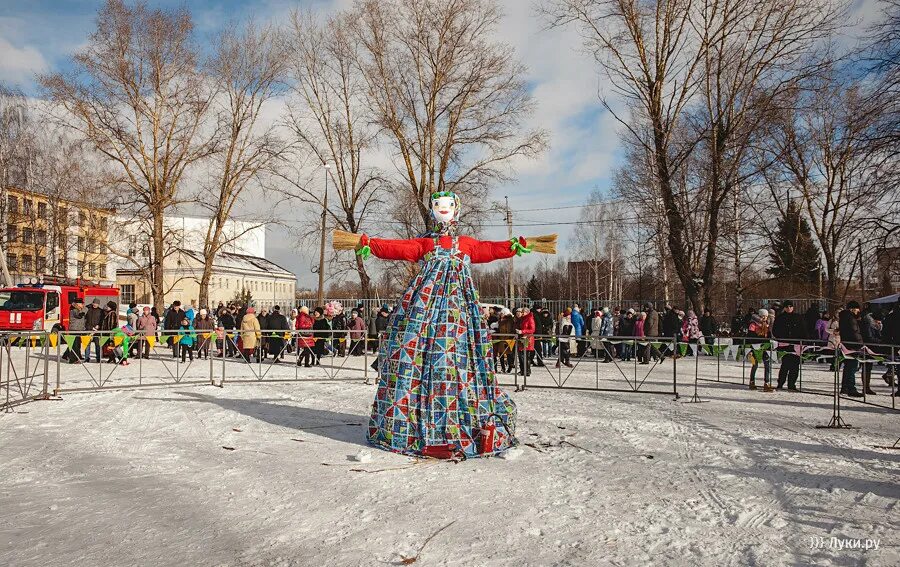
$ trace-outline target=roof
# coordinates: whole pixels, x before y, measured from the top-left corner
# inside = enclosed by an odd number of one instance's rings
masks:
[[[214,267],[230,269],[243,270],[250,269],[256,271],[261,271],[296,277],[295,274],[271,261],[261,257],[227,252],[219,252],[216,257],[213,263]],[[201,253],[190,250],[182,250],[181,252],[202,264],[204,259]]]

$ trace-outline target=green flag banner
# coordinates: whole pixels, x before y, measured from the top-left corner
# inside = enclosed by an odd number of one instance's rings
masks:
[[[63,340],[69,349],[73,349],[73,345],[78,336],[74,335],[69,335],[65,334],[63,335],[62,336]]]
[[[685,356],[687,352],[688,346],[687,344],[681,343],[679,344],[678,345],[678,349],[681,356]]]

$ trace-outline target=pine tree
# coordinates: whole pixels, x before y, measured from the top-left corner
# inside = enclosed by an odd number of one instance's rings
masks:
[[[773,265],[766,270],[770,275],[796,282],[811,283],[817,281],[821,269],[819,251],[813,240],[808,222],[802,216],[799,208],[793,201],[789,204],[785,216],[779,221],[777,229],[773,237],[773,250],[770,256]]]
[[[536,301],[541,299],[541,295],[540,286],[537,279],[535,275],[532,275],[527,285],[526,293],[527,297],[532,300]]]

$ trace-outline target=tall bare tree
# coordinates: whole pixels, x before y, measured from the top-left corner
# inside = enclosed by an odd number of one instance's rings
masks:
[[[888,188],[877,182],[875,165],[883,158],[876,152],[872,152],[869,143],[869,134],[878,121],[878,117],[863,95],[863,85],[845,68],[836,67],[814,80],[807,90],[800,94],[797,102],[788,106],[781,119],[768,130],[764,147],[772,156],[771,165],[763,171],[763,178],[773,201],[785,199],[789,193],[801,201],[823,256],[826,276],[825,294],[833,305],[843,300],[839,284],[842,276],[848,276],[858,238],[862,237],[867,225],[866,220],[874,216]]]
[[[4,280],[4,285],[10,286],[13,282],[8,268],[6,255],[8,208],[8,189],[20,177],[18,173],[22,171],[19,149],[22,139],[28,135],[29,129],[28,111],[23,93],[0,84],[0,232],[3,236],[0,240],[0,273]]]
[[[509,166],[514,157],[533,157],[544,149],[547,137],[541,130],[528,130],[524,123],[534,104],[524,81],[524,67],[516,61],[513,49],[491,38],[502,17],[496,3],[488,0],[360,0],[349,15],[360,46],[358,63],[366,82],[368,101],[400,161],[397,184],[412,196],[424,227],[431,225],[427,201],[432,192],[451,189],[466,197],[466,206],[471,216],[485,204],[489,184],[509,178]]]
[[[208,71],[216,91],[214,106],[221,135],[218,151],[211,158],[216,177],[215,186],[202,188],[196,199],[198,205],[209,212],[211,220],[204,236],[202,254],[204,265],[199,281],[199,305],[208,305],[210,283],[216,258],[224,246],[247,231],[228,232],[225,227],[234,216],[236,207],[242,202],[246,190],[260,186],[256,181],[269,170],[286,148],[276,132],[277,125],[275,119],[266,121],[266,105],[283,92],[283,82],[288,64],[283,43],[275,27],[259,27],[250,21],[240,32],[230,25],[219,35]],[[251,223],[250,228],[261,226]]]
[[[357,39],[350,32],[350,15],[337,13],[320,24],[311,13],[294,11],[291,16],[288,41],[294,99],[289,106],[288,123],[299,145],[298,150],[313,157],[317,163],[334,165],[326,173],[329,177],[331,194],[327,212],[331,227],[355,233],[363,231],[379,203],[379,197],[384,186],[382,173],[371,165],[376,147],[377,128],[373,126],[374,119],[365,99],[365,84],[355,65],[358,53]],[[315,204],[318,211],[326,206],[324,193],[316,183],[294,183],[290,176],[288,180],[300,201]],[[354,255],[352,262],[359,279],[363,297],[371,297],[371,278],[361,258]]]
[[[617,116],[634,142],[644,145],[653,158],[653,171],[666,215],[668,227],[667,241],[674,267],[689,300],[698,313],[710,300],[717,267],[720,211],[728,196],[734,191],[748,159],[744,157],[757,120],[783,83],[797,73],[792,67],[833,24],[834,14],[825,0],[804,3],[775,0],[549,0],[543,8],[553,25],[576,24],[610,81],[612,93],[626,100],[632,118]],[[613,106],[604,101],[608,110],[616,114]]]
[[[50,99],[62,111],[57,118],[81,134],[115,169],[120,189],[113,201],[118,210],[149,219],[148,244],[152,252],[148,266],[138,266],[149,280],[155,306],[163,309],[165,301],[164,278],[165,242],[164,215],[180,200],[179,188],[187,169],[213,152],[215,136],[203,137],[202,127],[209,112],[213,96],[201,72],[190,13],[184,8],[175,10],[151,9],[143,2],[128,5],[121,0],[107,0],[98,12],[97,25],[86,46],[72,57],[72,73],[57,73],[41,76],[40,81]]]

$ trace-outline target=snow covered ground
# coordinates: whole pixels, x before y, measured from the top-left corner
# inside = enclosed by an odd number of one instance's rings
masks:
[[[518,436],[523,448],[517,458],[473,460],[457,463],[415,460],[366,447],[363,433],[375,388],[348,371],[328,380],[329,370],[275,367],[262,383],[225,383],[224,388],[179,383],[150,362],[140,380],[155,374],[162,387],[68,394],[65,389],[88,379],[82,367],[61,367],[62,400],[32,402],[0,417],[0,565],[237,565],[258,566],[415,564],[420,565],[777,565],[781,564],[900,565],[900,453],[874,447],[892,444],[900,434],[900,411],[846,403],[842,413],[854,430],[818,430],[831,416],[831,399],[809,394],[751,392],[731,383],[700,382],[701,404],[689,404],[692,359],[678,360],[680,401],[671,396],[531,388],[512,394],[519,408]],[[614,365],[581,364],[565,385],[631,388]],[[672,390],[671,361],[653,370],[641,389],[663,392]],[[811,370],[804,375],[804,388],[829,388],[832,374]],[[739,383],[745,369],[733,361],[719,366],[723,379]],[[108,386],[128,385],[136,366],[116,369]],[[546,368],[536,368],[528,384],[557,384]],[[697,374],[715,380],[715,362],[703,359]],[[208,360],[188,370],[198,382],[209,376]],[[890,404],[884,383],[878,380],[878,402]],[[370,463],[347,458],[371,450]],[[275,376],[298,382],[267,381]],[[361,370],[362,359],[348,361]]]

